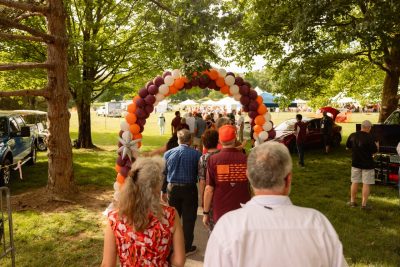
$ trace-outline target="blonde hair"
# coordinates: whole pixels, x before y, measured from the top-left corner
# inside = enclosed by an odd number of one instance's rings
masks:
[[[141,232],[146,228],[149,222],[149,212],[161,220],[162,210],[160,202],[160,192],[163,179],[163,173],[165,166],[163,159],[159,157],[154,157],[152,158],[138,158],[133,164],[122,189],[118,205],[120,219],[124,216],[127,218],[127,223],[134,226],[135,230]]]

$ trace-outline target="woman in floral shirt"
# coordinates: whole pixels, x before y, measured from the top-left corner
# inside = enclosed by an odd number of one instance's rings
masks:
[[[174,208],[160,204],[160,199],[161,183],[163,178],[162,173],[164,169],[164,163],[161,158],[142,158],[135,161],[130,172],[125,180],[118,205],[118,210],[111,211],[108,215],[109,223],[106,227],[104,241],[104,250],[102,266],[116,266],[116,260],[118,255],[121,266],[171,266],[184,266],[185,258],[183,232],[179,217]]]

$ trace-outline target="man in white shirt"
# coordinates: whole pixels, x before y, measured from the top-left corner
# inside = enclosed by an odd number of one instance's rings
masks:
[[[190,112],[189,111],[188,116],[186,119],[186,123],[189,127],[189,130],[191,134],[192,138],[192,141],[195,136],[195,128],[196,130],[195,123],[195,116],[194,118],[192,112]]]
[[[292,161],[287,148],[282,144],[275,142],[267,142],[254,148],[248,157],[247,170],[250,183],[254,191],[255,196],[241,208],[227,213],[220,218],[211,235],[208,242],[205,255],[204,266],[272,266],[276,267],[283,266],[348,266],[343,254],[343,247],[334,228],[325,216],[316,210],[294,206],[288,196],[290,191],[292,176]]]

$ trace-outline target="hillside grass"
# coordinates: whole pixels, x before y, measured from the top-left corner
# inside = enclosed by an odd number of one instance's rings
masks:
[[[353,114],[351,123],[342,123],[343,133],[342,146],[336,149],[330,154],[324,155],[322,149],[308,150],[305,154],[306,169],[297,168],[297,156],[293,154],[293,182],[291,194],[292,201],[296,205],[314,208],[322,212],[333,224],[343,244],[345,257],[351,266],[400,266],[400,213],[398,193],[396,187],[373,185],[370,201],[373,206],[372,212],[365,212],[357,208],[348,208],[345,203],[349,200],[351,155],[343,145],[349,134],[355,130],[355,123],[368,119],[376,123],[378,114]],[[99,266],[102,255],[102,241],[103,243],[101,208],[95,209],[83,206],[74,209],[42,211],[30,210],[13,212],[15,245],[17,250],[17,266]],[[99,188],[110,191],[115,180],[115,170],[116,148],[120,119],[99,117],[92,113],[92,138],[98,149],[93,150],[73,149],[75,178],[83,191],[87,188]],[[10,187],[13,195],[27,192],[45,186],[47,182],[47,160],[45,152],[40,152],[36,166],[23,168],[24,180],[14,179]],[[151,150],[164,144],[170,135],[169,122],[164,136],[159,135],[156,114],[152,114],[145,127],[142,151]],[[273,113],[272,118],[275,124],[295,116],[295,113]],[[71,140],[77,137],[77,114],[72,112],[71,123]],[[10,266],[9,259],[1,259],[0,266]],[[173,118],[173,113],[166,113],[167,123]]]

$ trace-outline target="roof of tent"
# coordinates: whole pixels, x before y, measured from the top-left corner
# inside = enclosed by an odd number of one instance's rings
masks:
[[[211,106],[218,105],[217,102],[210,99],[206,101],[200,104],[203,105],[205,105],[208,106],[206,105]]]
[[[193,100],[189,99],[184,101],[178,104],[181,105],[187,105],[185,106],[192,105],[197,105],[198,103]]]
[[[218,105],[223,105],[221,106],[230,105],[236,105],[241,106],[240,102],[235,100],[231,97],[226,97],[222,99],[221,99],[215,103]]]

